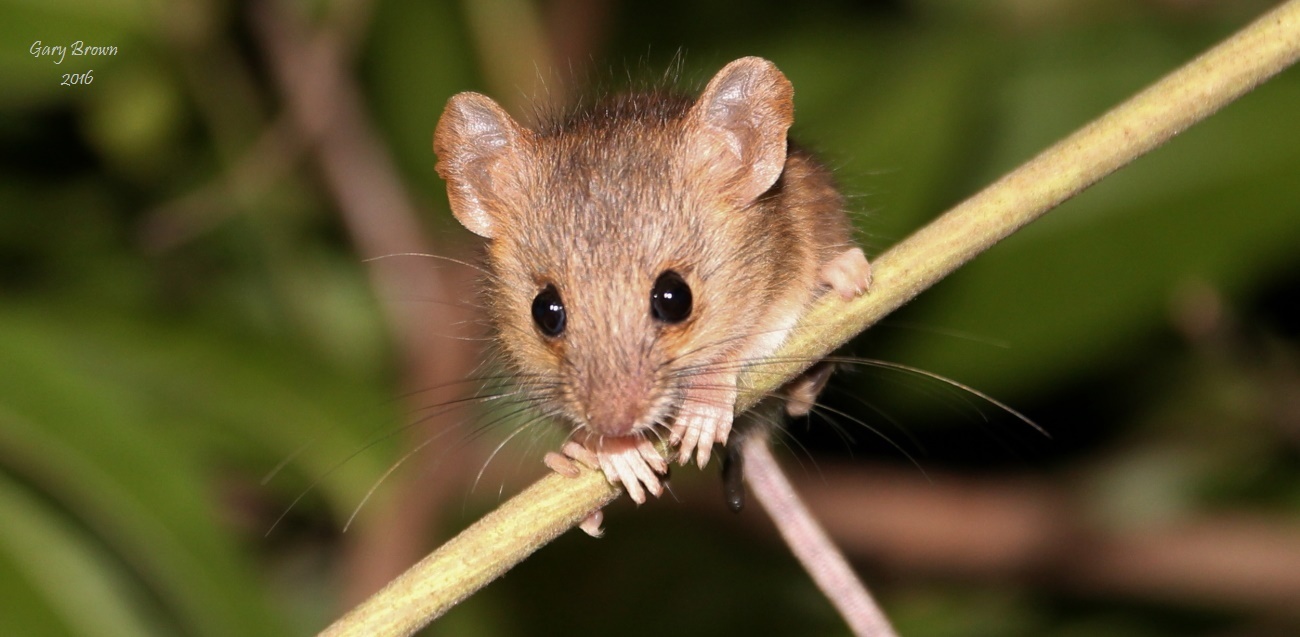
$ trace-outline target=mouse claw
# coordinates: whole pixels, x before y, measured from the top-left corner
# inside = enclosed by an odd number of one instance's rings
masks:
[[[703,429],[708,426],[709,419],[700,415],[697,410],[681,416],[675,426],[680,428],[682,433],[675,437],[679,438],[679,443],[677,461],[683,465],[687,464],[698,447]]]
[[[561,451],[565,456],[574,460],[591,469],[600,469],[600,463],[597,454],[593,452],[585,446],[573,440],[569,440],[562,446]]]
[[[712,444],[702,444],[697,447],[696,462],[698,468],[703,469],[711,458],[712,450]]]
[[[810,413],[817,405],[817,399],[827,384],[835,368],[835,364],[827,361],[822,361],[815,364],[787,385],[784,389],[786,396],[785,410],[787,415],[793,418],[803,417]]]
[[[628,495],[638,505],[643,504],[646,500],[645,490],[633,464],[629,462],[626,455],[620,453],[601,457],[609,463],[605,471],[608,478],[611,473],[615,476],[614,481],[621,484]]]
[[[634,455],[630,454],[625,457],[625,462],[633,473],[633,482],[638,482],[644,486],[645,490],[656,497],[661,497],[663,490],[662,483],[647,462],[643,459],[639,451]]]
[[[651,441],[645,438],[642,438],[638,440],[637,449],[641,457],[649,467],[656,474],[666,474],[669,470],[669,465],[665,460]]]
[[[851,300],[869,290],[872,280],[872,273],[871,266],[860,248],[854,247],[843,252],[822,266],[819,275],[821,282],[828,285],[844,300]]]
[[[702,468],[708,464],[714,443],[726,444],[732,427],[736,391],[734,376],[720,379],[708,379],[708,389],[688,388],[682,411],[673,426],[672,439],[679,442],[677,461],[682,464],[688,463],[694,454],[698,466]]]
[[[631,499],[641,505],[647,500],[646,493],[658,497],[662,495],[664,486],[659,474],[667,472],[667,463],[650,441],[641,436],[609,437],[599,439],[599,449],[594,453],[578,444],[578,449],[570,449],[566,444],[565,455],[580,455],[591,460],[611,484],[621,485]]]
[[[555,472],[570,478],[576,478],[580,472],[579,464],[602,472],[608,482],[614,485],[620,485],[637,504],[643,504],[647,498],[647,493],[656,497],[662,496],[664,485],[660,475],[668,472],[668,464],[653,443],[642,435],[621,437],[609,437],[589,436],[583,442],[597,445],[596,452],[575,440],[569,440],[561,448],[559,453],[551,452],[544,455],[544,463]]]
[[[571,479],[578,477],[580,472],[579,466],[569,457],[557,452],[549,452],[544,455],[543,461],[546,466],[556,473]]]
[[[588,535],[594,538],[599,538],[603,536],[604,531],[602,527],[603,523],[603,511],[597,510],[588,516],[578,524],[578,528]]]
[[[705,429],[713,429],[712,437],[703,432],[696,454],[697,465],[701,470],[707,465],[711,457],[714,443],[726,446],[733,423],[733,410],[717,410],[711,427]]]
[[[591,469],[600,469],[601,465],[596,455],[585,447],[575,441],[570,440],[563,445],[560,452],[548,452],[543,459],[544,464],[553,471],[569,478],[576,478],[579,474],[581,465]]]
[[[613,461],[621,483],[631,499],[638,505],[643,504],[646,500],[645,492],[633,466],[628,461],[627,457],[621,454],[614,457]]]

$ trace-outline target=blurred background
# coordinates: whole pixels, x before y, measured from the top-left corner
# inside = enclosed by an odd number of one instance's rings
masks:
[[[451,220],[429,140],[446,98],[464,89],[490,93],[520,118],[592,94],[664,82],[694,91],[728,60],[751,54],[772,58],[796,86],[796,137],[836,166],[868,255],[878,254],[932,217],[1251,20],[1273,3],[1253,0],[962,0],[621,2],[614,0],[176,2],[0,0],[0,578],[0,635],[277,635],[313,633],[470,522],[544,473],[540,457],[559,440],[463,400],[478,390],[484,340],[472,268],[419,253],[473,261],[480,244]],[[863,362],[837,374],[820,413],[794,424],[777,445],[784,464],[905,636],[1300,635],[1300,119],[1300,75],[1293,69],[998,246],[860,338],[848,354],[920,368],[958,383]],[[426,634],[847,635],[758,509],[726,513],[714,468],[675,472],[672,495],[638,508],[620,502],[607,510],[604,540],[568,533],[433,625]],[[1049,438],[959,385],[985,393],[1030,416]],[[80,41],[83,55],[41,55]]]

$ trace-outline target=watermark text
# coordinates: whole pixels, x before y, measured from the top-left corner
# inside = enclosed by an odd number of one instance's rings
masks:
[[[77,57],[89,57],[116,56],[118,52],[118,47],[114,45],[89,45],[80,39],[69,44],[51,44],[37,39],[29,48],[29,52],[35,59],[46,58],[60,66],[68,56]]]

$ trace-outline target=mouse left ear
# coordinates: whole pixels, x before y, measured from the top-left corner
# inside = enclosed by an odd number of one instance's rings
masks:
[[[772,187],[783,171],[787,152],[787,132],[793,121],[793,86],[772,62],[758,57],[746,57],[731,62],[714,76],[689,112],[686,149],[689,165],[713,181],[739,205],[746,205]]]
[[[519,201],[525,185],[521,182],[524,164],[525,143],[532,133],[519,125],[495,102],[482,94],[466,92],[452,96],[439,120],[434,135],[434,150],[439,159],[435,169],[448,185],[449,204],[455,217],[471,232],[489,239],[496,233],[509,203]]]

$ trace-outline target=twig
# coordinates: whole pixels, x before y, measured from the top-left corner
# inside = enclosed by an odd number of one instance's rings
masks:
[[[615,499],[621,492],[612,488],[600,472],[588,471],[573,479],[551,473],[487,515],[412,567],[408,571],[321,633],[321,637],[410,635],[565,531]]]
[[[1201,56],[1036,157],[883,254],[874,263],[875,282],[871,293],[846,304],[831,294],[810,311],[799,330],[773,357],[779,360],[816,361],[998,241],[1100,179],[1206,117],[1294,62],[1300,54],[1300,0],[1290,0]],[[586,472],[571,481],[550,474],[433,553],[329,628],[325,635],[409,635],[522,559],[555,535],[611,501],[619,493],[596,472]],[[764,364],[763,373],[746,375],[738,409],[747,410],[762,396],[802,371],[802,365],[793,362],[776,370]]]

